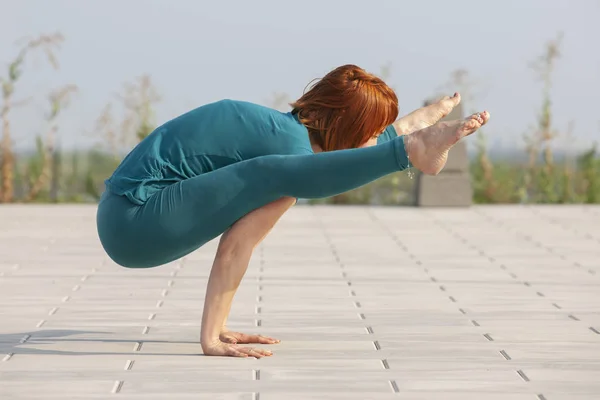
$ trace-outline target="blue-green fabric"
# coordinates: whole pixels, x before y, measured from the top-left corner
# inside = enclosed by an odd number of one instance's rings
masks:
[[[300,198],[323,198],[339,194],[359,187],[390,173],[406,169],[409,165],[402,135],[398,137],[393,127],[388,127],[373,147],[328,152],[313,154],[306,128],[290,113],[284,113],[254,104],[227,100],[198,108],[161,126],[132,151],[107,181],[107,188],[99,204],[97,215],[98,234],[107,254],[117,263],[125,267],[142,268],[158,266],[175,260],[190,253],[221,234],[247,213],[284,196]]]
[[[384,131],[378,138],[378,144],[381,144],[389,141],[397,137],[398,135],[393,125],[389,125]]]
[[[260,156],[273,154],[286,155],[312,153],[311,147],[306,128],[290,113],[285,113],[248,102],[228,100],[224,100],[202,106],[184,114],[160,126],[131,151],[109,179],[105,183],[112,193],[123,195],[135,204],[142,205],[156,192],[174,183],[212,171],[234,163]]]

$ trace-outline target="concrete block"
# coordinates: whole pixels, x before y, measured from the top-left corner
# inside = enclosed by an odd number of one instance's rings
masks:
[[[447,172],[434,176],[429,176],[422,174],[419,175],[419,180],[417,184],[417,205],[423,207],[467,207],[472,205],[472,197],[473,193],[469,176],[462,173],[453,173]]]

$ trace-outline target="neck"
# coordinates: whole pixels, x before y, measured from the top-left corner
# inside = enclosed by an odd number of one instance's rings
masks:
[[[312,149],[315,154],[323,152],[322,148],[317,144],[313,143],[311,139],[311,145]]]
[[[308,135],[312,150],[315,154],[323,152],[323,150],[321,146],[316,143],[312,135],[309,130]],[[292,114],[295,118],[300,124],[303,124],[300,118],[298,110],[294,110],[293,109]]]

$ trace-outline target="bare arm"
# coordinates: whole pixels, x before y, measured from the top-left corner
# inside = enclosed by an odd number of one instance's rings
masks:
[[[253,251],[269,232],[284,213],[295,204],[296,199],[285,197],[251,212],[235,223],[221,238],[208,282],[202,321],[201,342],[205,354],[218,355],[231,355],[244,356],[237,350],[224,346],[220,339],[220,335],[225,328],[225,323],[231,307],[234,296],[247,269]]]

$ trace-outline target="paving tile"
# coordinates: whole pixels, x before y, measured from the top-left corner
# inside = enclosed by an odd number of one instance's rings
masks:
[[[45,399],[53,397],[58,398],[64,398],[67,396],[80,399],[87,398],[92,395],[105,393],[105,396],[110,394],[113,381],[87,380],[80,379],[69,382],[63,382],[52,379],[44,381],[43,380],[29,381],[3,381],[0,385],[0,398],[13,400],[14,399]]]
[[[174,382],[170,384],[158,381],[159,375],[154,380],[148,379],[141,381],[125,381],[121,393],[158,393],[175,397],[180,393],[197,392],[195,393],[212,392],[222,393],[241,392],[250,389],[254,392],[266,393],[287,391],[300,392],[324,392],[335,393],[341,390],[347,390],[362,393],[369,396],[373,393],[389,393],[391,390],[388,382],[383,381],[337,380],[325,380],[315,381],[307,380],[269,382],[269,381],[231,381],[204,382],[191,380],[183,382]]]
[[[494,393],[471,391],[470,392],[426,391],[412,392],[402,391],[400,396],[396,393],[387,393],[389,394],[377,393],[369,394],[369,400],[392,400],[401,398],[403,400],[475,400],[484,398],[487,400],[530,400],[536,397],[531,394],[515,393]],[[351,392],[325,393],[304,393],[282,392],[280,393],[269,393],[261,394],[260,399],[273,400],[283,399],[290,400],[343,400],[347,399],[352,400],[364,400],[364,394]]]
[[[227,325],[232,329],[282,338],[281,344],[268,346],[276,355],[260,360],[203,356],[198,340],[204,293],[217,243],[213,241],[187,257],[159,268],[137,270],[120,268],[106,257],[96,237],[94,206],[9,205],[0,207],[0,399],[106,399],[117,395],[121,399],[335,399],[401,399],[573,400],[596,399],[600,389],[600,249],[600,206],[478,206],[467,209],[422,209],[382,207],[294,207],[256,250],[235,299]]]

